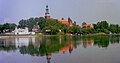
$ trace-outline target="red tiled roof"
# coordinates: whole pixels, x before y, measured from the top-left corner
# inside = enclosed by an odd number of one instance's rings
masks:
[[[91,24],[87,24],[83,25],[83,28],[92,28],[94,26]]]
[[[91,24],[84,24],[86,25],[82,25],[87,27],[90,26],[91,26]]]
[[[70,25],[68,26],[72,27],[72,22],[65,20],[57,20],[60,22],[65,25]]]
[[[69,22],[66,20],[57,20],[63,24],[68,25],[69,25]]]

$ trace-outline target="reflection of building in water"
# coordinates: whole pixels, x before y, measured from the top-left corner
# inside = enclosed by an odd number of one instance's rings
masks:
[[[41,40],[39,36],[39,40],[38,38],[35,38],[35,43],[33,44],[35,48],[39,48],[40,46],[40,42],[41,44],[42,38]]]
[[[5,46],[6,47],[11,46],[15,46],[16,48],[24,46],[27,46],[31,44],[34,45],[35,48],[39,48],[40,47],[40,43],[37,38],[33,37],[11,37],[7,38],[0,38],[0,46]]]
[[[16,50],[14,39],[15,38],[0,38],[0,52],[1,50],[6,51],[11,51]]]
[[[94,39],[85,39],[83,43],[84,48],[85,47],[89,46],[93,46],[94,44]]]
[[[72,52],[74,47],[73,42],[66,42],[66,46],[60,49],[59,52],[65,53],[66,52],[72,53],[70,52]]]
[[[15,41],[16,47],[28,46],[30,44],[35,44],[35,37],[30,37],[32,38],[27,37],[29,38],[24,37],[22,38],[15,38]]]
[[[0,46],[7,46],[5,47],[10,46],[15,46],[15,43],[14,38],[0,38]]]
[[[53,53],[47,53],[46,58],[47,56],[47,63],[50,63],[51,58],[52,54]]]

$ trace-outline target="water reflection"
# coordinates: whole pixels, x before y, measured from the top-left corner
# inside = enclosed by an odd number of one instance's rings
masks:
[[[85,48],[89,46],[93,46],[94,44],[94,39],[92,37],[91,39],[85,38],[83,41],[83,47],[85,47]]]
[[[119,36],[90,36],[92,37],[88,36],[82,36],[84,37],[76,36],[45,36],[41,37],[14,37],[4,38],[0,38],[0,51],[5,51],[7,52],[12,51],[19,50],[20,53],[24,55],[24,54],[28,54],[32,56],[46,56],[47,62],[48,63],[50,63],[51,58],[54,53],[61,53],[65,54],[67,53],[71,54],[73,50],[74,50],[78,47],[76,46],[83,46],[83,48],[86,48],[91,46],[95,47],[93,46],[97,46],[101,48],[107,48],[109,45],[114,44],[120,43],[119,42],[119,38],[120,40]]]

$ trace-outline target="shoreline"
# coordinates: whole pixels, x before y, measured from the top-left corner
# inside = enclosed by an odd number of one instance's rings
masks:
[[[5,38],[16,37],[37,37],[34,35],[0,35],[0,38]]]
[[[15,37],[38,37],[42,36],[40,37],[45,36],[107,36],[116,35],[120,35],[120,34],[90,34],[86,35],[39,35],[41,36],[33,35],[0,35],[0,38],[4,38]]]

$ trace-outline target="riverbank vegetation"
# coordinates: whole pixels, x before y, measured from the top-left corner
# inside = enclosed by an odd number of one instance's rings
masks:
[[[95,24],[92,25],[95,27],[91,28],[83,28],[75,23],[74,22],[72,27],[70,27],[66,25],[64,25],[61,23],[56,19],[46,19],[42,17],[37,17],[35,18],[23,19],[19,21],[19,24],[17,25],[13,23],[12,24],[10,23],[0,24],[0,33],[3,33],[7,31],[7,32],[11,32],[15,29],[16,25],[18,28],[23,28],[28,27],[29,31],[32,31],[33,26],[37,26],[37,24],[40,28],[39,32],[46,34],[52,35],[56,35],[56,34],[60,35],[71,34],[116,34],[120,33],[120,26],[117,24],[110,24],[106,21],[102,21],[98,22]]]

